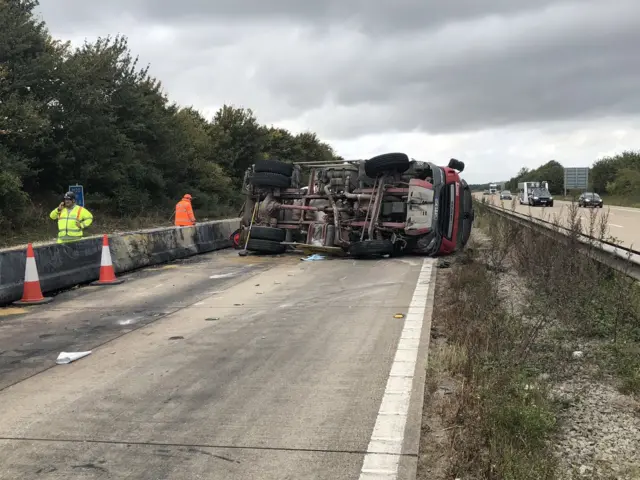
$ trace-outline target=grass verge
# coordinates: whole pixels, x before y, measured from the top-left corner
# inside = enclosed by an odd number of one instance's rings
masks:
[[[426,391],[418,479],[434,478],[540,480],[572,477],[571,469],[591,469],[573,461],[571,446],[567,447],[566,459],[558,450],[567,426],[565,411],[575,406],[577,399],[569,401],[557,394],[558,384],[579,377],[586,384],[598,381],[613,385],[621,394],[637,398],[640,394],[640,295],[636,282],[580,253],[574,244],[580,232],[588,231],[595,238],[593,248],[606,237],[606,218],[586,225],[580,224],[577,211],[569,214],[569,234],[563,243],[492,214],[483,204],[478,203],[472,242],[463,262],[454,263],[452,269],[439,271]]]

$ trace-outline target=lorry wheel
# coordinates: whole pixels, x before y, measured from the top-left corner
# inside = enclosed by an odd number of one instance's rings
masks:
[[[291,178],[287,176],[278,173],[266,172],[254,172],[250,179],[251,184],[258,187],[288,188],[291,183]]]
[[[250,230],[249,238],[252,239],[266,240],[276,242],[281,242],[285,240],[286,233],[284,229],[263,226],[253,225]]]
[[[250,237],[247,246],[247,250],[265,254],[283,254],[286,250],[286,246],[281,244],[278,242],[260,239],[255,239]]]
[[[349,246],[349,254],[354,257],[359,258],[364,258],[373,256],[390,255],[394,253],[394,244],[389,240],[367,240],[363,241],[355,242]]]
[[[387,154],[379,155],[366,160],[364,166],[365,174],[371,178],[375,178],[384,173],[403,173],[409,169],[410,165],[410,159],[405,153],[388,153]]]
[[[286,176],[291,177],[293,173],[294,166],[291,164],[283,162],[276,160],[269,159],[265,160],[259,160],[255,162],[254,167],[254,171],[260,173],[266,172],[269,173],[275,173]]]

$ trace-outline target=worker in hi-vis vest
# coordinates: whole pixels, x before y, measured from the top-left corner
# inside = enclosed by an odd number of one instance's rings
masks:
[[[67,192],[59,206],[51,212],[50,217],[53,220],[57,220],[58,224],[58,236],[57,243],[66,243],[79,240],[83,238],[83,231],[93,223],[93,216],[87,209],[76,204],[76,195],[72,192]]]
[[[175,226],[191,226],[195,225],[196,221],[191,203],[192,197],[190,194],[185,194],[182,199],[182,200],[177,203],[175,209]]]

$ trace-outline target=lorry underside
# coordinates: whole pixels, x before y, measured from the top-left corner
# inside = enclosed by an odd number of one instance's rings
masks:
[[[262,253],[282,253],[290,245],[304,244],[312,246],[339,249],[357,257],[381,255],[408,254],[434,255],[451,253],[465,245],[469,237],[473,220],[473,210],[469,188],[456,171],[465,168],[463,163],[452,159],[448,167],[440,167],[430,163],[411,160],[403,153],[389,153],[365,161],[296,163],[292,165],[272,160],[259,161],[246,172],[243,188],[247,196],[242,220],[243,230],[236,235],[238,244],[248,240],[247,249]]]

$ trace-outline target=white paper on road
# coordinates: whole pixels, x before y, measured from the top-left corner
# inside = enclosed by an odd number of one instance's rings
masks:
[[[91,351],[87,351],[83,352],[61,352],[56,360],[56,364],[68,364],[87,356],[93,352]]]

